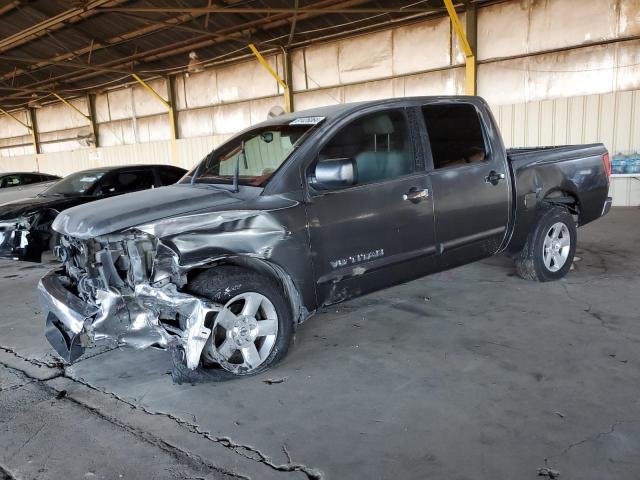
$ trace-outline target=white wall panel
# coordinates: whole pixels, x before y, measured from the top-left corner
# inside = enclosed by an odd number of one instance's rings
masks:
[[[36,119],[39,132],[47,132],[67,129],[84,126],[88,124],[87,119],[71,108],[60,102],[46,105],[41,108],[36,110]],[[70,99],[69,102],[85,114],[88,115],[86,98]]]
[[[138,141],[142,143],[159,141],[160,140],[167,140],[171,138],[171,133],[168,118],[168,114],[161,114],[137,119]]]
[[[0,137],[7,138],[25,135],[29,135],[29,130],[11,117],[4,115],[0,115]],[[12,112],[12,115],[22,122],[28,124],[27,111],[24,110]]]
[[[616,70],[614,71],[615,81],[614,90],[633,90],[640,89],[640,39],[619,44],[616,49],[617,55]]]
[[[338,85],[340,82],[340,76],[338,60],[338,56],[339,42],[322,44],[309,47],[305,49],[307,80],[310,88],[327,87]],[[294,63],[293,70],[304,69],[303,59],[296,58]]]
[[[215,134],[231,134],[236,133],[250,126],[251,124],[251,106],[250,102],[243,102],[234,104],[222,105],[214,109],[213,122],[213,129]]]
[[[297,110],[304,110],[322,106],[344,103],[343,91],[344,87],[338,87],[336,88],[332,88],[322,89],[305,92],[296,93],[294,97],[294,102]]]
[[[278,106],[284,109],[284,101],[283,96],[276,96],[274,97],[250,101],[250,124],[253,125],[267,120],[270,109],[276,106]]]
[[[564,0],[531,0],[531,13],[529,31],[529,53],[539,51],[576,45],[615,38],[617,29],[617,6],[618,0],[583,0],[579,2]]]
[[[394,75],[399,75],[432,69],[449,65],[451,60],[451,52],[449,43],[450,35],[450,27],[448,18],[440,18],[392,30],[393,50],[392,67]]]
[[[109,120],[118,120],[133,117],[132,93],[130,88],[123,88],[125,89],[114,90],[107,93]]]
[[[393,82],[390,80],[380,80],[382,81],[369,82],[351,85],[346,85],[344,88],[344,99],[345,103],[364,101],[389,98],[393,96]]]
[[[127,144],[131,144],[135,142],[135,134],[132,120],[123,120],[100,124],[98,127],[99,146],[111,146]]]
[[[402,96],[448,95],[459,95],[464,94],[464,68],[455,68],[403,77],[404,92]]]
[[[109,102],[107,93],[103,93],[95,95],[95,109],[96,123],[107,122],[111,120],[109,108]]]
[[[216,70],[207,70],[200,73],[190,74],[189,77],[183,78],[184,85],[181,84],[179,89],[176,83],[176,88],[182,95],[184,99],[184,105],[180,105],[180,101],[177,102],[181,109],[202,107],[220,103],[220,99],[218,94],[217,75]]]
[[[389,30],[372,34],[357,37],[340,41],[338,54],[340,74],[340,82],[345,84],[364,81],[376,78],[392,76],[392,32]]]
[[[477,56],[479,60],[491,58],[506,57],[527,53],[528,44],[529,0],[509,1],[478,9],[477,41],[478,45]]]
[[[276,81],[257,60],[252,60],[219,69],[217,74],[218,96],[221,102],[230,102],[274,95],[278,94],[278,85]],[[276,56],[269,56],[265,59],[274,70],[276,69]]]
[[[183,138],[187,138],[211,135],[214,133],[213,123],[214,107],[195,109],[178,112],[179,137]]]
[[[624,0],[620,2],[620,14],[619,37],[629,36],[640,34],[640,0]]]
[[[524,58],[480,65],[477,71],[477,86],[478,94],[482,96],[492,105],[520,103],[523,103],[529,100],[529,82],[527,72],[528,59]]]
[[[162,113],[167,111],[166,107],[156,96],[141,85],[138,84],[132,87],[134,112],[136,116],[144,116]],[[161,96],[166,100],[168,97],[166,79],[155,79],[146,83]]]

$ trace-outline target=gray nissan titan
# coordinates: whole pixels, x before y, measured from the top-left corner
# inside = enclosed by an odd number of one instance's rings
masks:
[[[576,228],[605,215],[612,204],[608,194],[610,167],[608,153],[602,144],[506,150],[487,104],[479,97],[420,97],[339,105],[283,115],[249,128],[210,153],[175,185],[102,200],[61,211],[52,227],[61,237],[55,252],[64,265],[43,277],[38,287],[45,307],[47,339],[68,363],[82,355],[85,348],[103,340],[136,348],[157,347],[173,350],[177,375],[211,366],[234,375],[255,374],[284,358],[296,327],[320,308],[500,253],[513,257],[520,277],[548,282],[562,278],[570,269],[577,242]]]

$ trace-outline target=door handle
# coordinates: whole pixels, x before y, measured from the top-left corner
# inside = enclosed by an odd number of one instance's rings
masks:
[[[402,195],[403,200],[407,200],[413,203],[418,203],[423,200],[429,199],[429,189],[420,189],[412,188],[406,193]]]
[[[485,183],[490,183],[493,185],[497,185],[499,181],[505,178],[505,174],[503,173],[499,173],[495,171],[492,170],[489,174],[489,175],[485,177]]]

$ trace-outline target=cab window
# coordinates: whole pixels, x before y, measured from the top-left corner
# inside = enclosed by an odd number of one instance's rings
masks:
[[[473,105],[459,103],[461,104],[433,104],[422,107],[423,114],[429,139],[435,169],[450,168],[485,162],[488,158],[488,150],[485,143],[482,126],[478,113]]]
[[[341,129],[322,149],[319,156],[319,162],[340,158],[354,158],[357,168],[357,184],[371,183],[394,178],[412,173],[414,169],[414,157],[408,125],[404,110],[389,110],[368,115],[357,119]]]

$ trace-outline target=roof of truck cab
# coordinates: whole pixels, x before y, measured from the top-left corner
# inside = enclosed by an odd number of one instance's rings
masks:
[[[331,120],[365,108],[381,105],[394,104],[412,106],[421,103],[440,101],[463,100],[485,101],[480,97],[474,96],[413,96],[411,97],[403,97],[357,102],[338,104],[307,109],[284,114],[276,117],[271,118],[258,125],[264,126],[274,124],[282,125],[300,118],[311,117],[322,117],[327,120]]]

